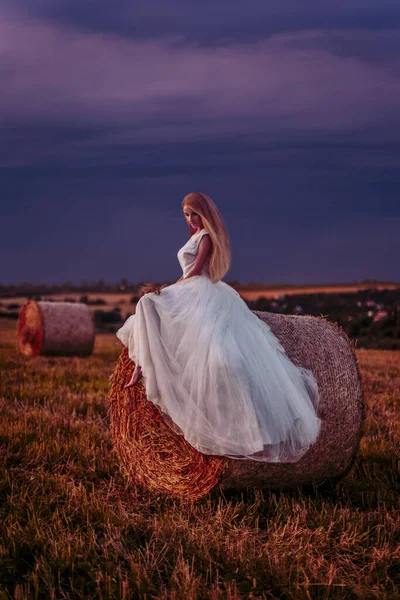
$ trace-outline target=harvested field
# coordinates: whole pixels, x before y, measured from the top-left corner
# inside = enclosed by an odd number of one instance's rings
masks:
[[[121,349],[120,342],[110,335],[97,335],[93,354],[85,358],[45,357],[25,358],[16,352],[15,323],[0,320],[0,406],[1,412],[0,525],[0,598],[62,598],[70,600],[77,598],[126,599],[134,598],[235,600],[251,598],[292,600],[373,598],[392,600],[399,598],[400,537],[399,472],[400,448],[400,351],[357,350],[367,408],[363,439],[352,470],[334,487],[325,486],[281,492],[247,490],[221,495],[217,491],[193,504],[131,488],[122,474],[112,446],[107,401],[110,375],[115,368]]]

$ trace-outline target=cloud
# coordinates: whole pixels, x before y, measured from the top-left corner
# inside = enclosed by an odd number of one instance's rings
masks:
[[[338,56],[327,49],[326,36],[320,31],[275,34],[266,39],[245,44],[216,47],[187,47],[179,45],[179,38],[156,40],[129,40],[110,35],[82,31],[37,20],[25,20],[9,17],[0,23],[0,111],[10,126],[44,123],[97,129],[100,137],[65,141],[63,150],[74,152],[86,145],[158,143],[216,140],[251,134],[260,141],[264,136],[294,139],[307,133],[326,135],[378,131],[390,137],[399,124],[398,101],[400,94],[400,58],[392,57],[388,65],[383,61],[374,65],[350,55]],[[382,33],[362,34],[363,42],[383,44]],[[351,33],[332,32],[329,39],[348,41]],[[400,43],[400,33],[392,33],[392,45]]]
[[[372,0],[368,1],[354,0],[350,3],[343,0],[323,4],[317,0],[307,0],[300,3],[295,0],[287,0],[283,3],[278,0],[252,0],[251,5],[245,0],[224,0],[190,3],[183,0],[169,0],[165,3],[158,0],[119,0],[112,4],[107,0],[3,0],[0,9],[3,13],[40,18],[56,23],[73,25],[87,31],[117,34],[122,37],[141,39],[168,37],[172,35],[182,36],[185,44],[211,46],[245,42],[265,38],[274,33],[303,31],[312,29],[327,30],[380,30],[400,26],[400,5],[394,0]]]

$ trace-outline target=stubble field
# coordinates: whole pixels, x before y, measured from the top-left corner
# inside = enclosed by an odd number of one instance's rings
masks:
[[[94,352],[90,358],[24,358],[16,353],[15,323],[3,320],[0,324],[0,498],[0,599],[78,598],[121,599],[136,598],[209,599],[274,598],[291,599],[358,598],[399,599],[400,590],[400,507],[399,496],[400,424],[400,351],[357,350],[367,406],[367,413],[359,453],[351,472],[334,487],[318,486],[284,493],[252,490],[222,496],[215,492],[197,503],[173,500],[128,487],[119,467],[110,439],[107,397],[109,379],[122,348],[115,336],[97,334]]]

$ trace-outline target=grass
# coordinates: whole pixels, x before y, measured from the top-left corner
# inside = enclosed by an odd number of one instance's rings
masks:
[[[16,353],[14,323],[4,322],[0,324],[0,522],[0,599],[84,598],[109,599],[153,598],[177,600],[263,598],[297,599],[354,598],[398,599],[400,563],[399,449],[400,427],[400,352],[357,350],[368,409],[359,455],[351,472],[334,487],[328,485],[282,493],[249,489],[244,493],[231,492],[222,497],[215,492],[195,504],[152,495],[143,490],[129,487],[119,469],[110,438],[107,400],[108,378],[116,364],[121,346],[114,336],[98,334],[93,355],[87,359],[41,357],[26,359]]]

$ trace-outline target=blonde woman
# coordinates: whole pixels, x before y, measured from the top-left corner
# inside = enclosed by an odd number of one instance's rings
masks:
[[[202,193],[190,193],[183,199],[182,206],[184,216],[189,226],[190,237],[177,254],[184,275],[176,283],[143,295],[137,305],[136,314],[129,317],[116,335],[128,349],[129,357],[137,364],[132,377],[125,387],[132,387],[143,376],[147,398],[159,407],[166,422],[195,448],[205,454],[223,455],[232,458],[276,462],[297,462],[317,439],[321,423],[317,415],[319,395],[316,381],[311,371],[293,364],[270,327],[255,315],[232,287],[222,281],[230,265],[230,248],[229,237],[220,214],[212,199]]]

